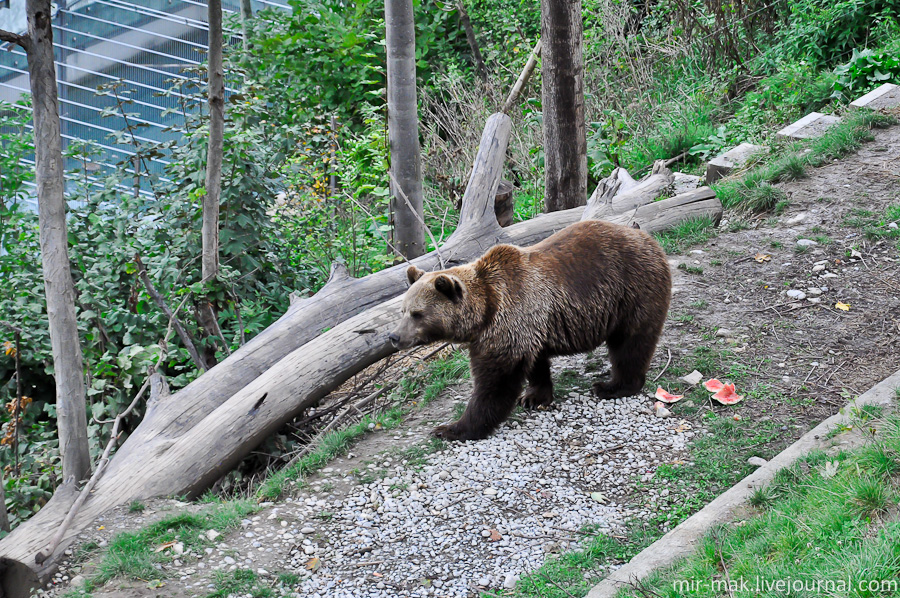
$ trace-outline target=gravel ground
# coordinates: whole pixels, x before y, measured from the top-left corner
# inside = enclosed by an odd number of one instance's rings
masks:
[[[204,596],[215,589],[215,573],[249,568],[271,582],[278,573],[295,573],[302,581],[288,588],[272,583],[282,595],[308,598],[415,597],[466,597],[485,589],[497,591],[512,587],[519,576],[540,566],[549,555],[575,548],[585,529],[615,535],[623,534],[628,522],[649,517],[648,507],[633,507],[628,497],[633,479],[648,481],[659,464],[677,462],[687,457],[687,445],[696,432],[685,419],[656,417],[646,395],[601,402],[589,395],[571,392],[548,410],[515,415],[487,440],[449,444],[443,449],[415,459],[403,455],[403,447],[424,446],[421,423],[404,424],[400,429],[371,433],[353,451],[368,458],[352,455],[334,461],[284,502],[263,504],[263,510],[242,522],[241,530],[216,538],[217,545],[200,554],[188,554],[163,567],[173,579],[156,590],[145,583],[122,581],[93,594],[97,596]],[[194,507],[177,501],[158,501],[136,521],[123,510],[107,517],[84,536],[104,546],[112,534]],[[81,567],[64,564],[47,596],[61,595]],[[553,370],[574,370],[586,377],[584,356],[558,359]],[[448,420],[449,400],[431,417]],[[384,448],[374,456],[367,443]],[[460,388],[447,390],[461,400]]]
[[[512,587],[520,574],[541,566],[547,554],[567,549],[585,525],[596,525],[602,533],[619,533],[627,520],[648,514],[616,502],[613,495],[634,477],[649,479],[658,464],[681,457],[693,433],[686,422],[658,418],[649,413],[647,397],[634,397],[605,402],[571,392],[568,402],[520,421],[511,421],[485,441],[452,444],[448,449],[434,454],[428,464],[416,469],[386,456],[381,463],[386,477],[361,485],[347,497],[311,498],[294,503],[294,515],[306,524],[304,538],[292,547],[283,569],[309,574],[298,590],[299,595],[314,597],[467,596],[475,589]],[[311,558],[320,558],[321,567],[311,575],[305,568]],[[329,522],[314,519],[323,511],[335,513]],[[289,531],[285,545],[297,541]]]

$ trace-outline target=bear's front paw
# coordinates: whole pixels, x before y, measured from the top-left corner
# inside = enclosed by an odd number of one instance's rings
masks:
[[[619,382],[607,381],[600,381],[594,383],[592,388],[595,395],[601,399],[611,399],[625,397],[629,397],[639,393],[642,389],[642,385],[632,384],[623,384]]]
[[[526,409],[532,410],[537,408],[551,405],[554,399],[552,389],[552,387],[528,387],[521,400],[522,406]]]
[[[479,434],[467,427],[463,426],[457,422],[452,424],[445,424],[437,427],[432,431],[432,435],[445,441],[462,440],[473,440],[485,438],[487,434]]]

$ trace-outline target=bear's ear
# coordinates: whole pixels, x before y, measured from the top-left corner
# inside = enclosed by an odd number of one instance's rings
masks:
[[[463,295],[463,290],[459,280],[445,275],[440,275],[435,280],[435,289],[454,302],[459,301]]]
[[[410,285],[414,284],[425,272],[413,265],[410,265],[406,272],[408,280]]]

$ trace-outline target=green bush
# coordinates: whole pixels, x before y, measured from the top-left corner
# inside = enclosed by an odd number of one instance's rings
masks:
[[[780,56],[781,60],[804,60],[817,67],[828,67],[849,57],[853,49],[871,44],[875,45],[891,40],[878,38],[873,34],[891,32],[891,21],[895,22],[900,8],[900,0],[803,0],[798,2],[789,2],[790,12],[787,23],[779,32],[780,43],[773,48],[771,56]]]
[[[886,82],[897,83],[900,79],[900,54],[887,52],[880,50],[865,49],[861,51],[854,49],[850,61],[835,68],[834,73],[838,79],[833,83],[834,97],[848,101],[873,89]]]

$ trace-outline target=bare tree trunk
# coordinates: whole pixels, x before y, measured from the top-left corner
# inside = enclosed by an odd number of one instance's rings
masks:
[[[425,242],[422,175],[418,127],[415,51],[415,36],[412,0],[385,0],[387,64],[388,128],[392,179],[391,184],[394,233],[393,245],[407,260],[425,254]]]
[[[242,28],[243,47],[246,52],[249,48],[249,44],[248,21],[253,18],[252,5],[252,0],[240,0],[240,8]]]
[[[460,21],[466,35],[468,43],[472,52],[476,72],[485,84],[488,80],[487,70],[477,42],[473,28],[469,17],[461,0],[457,4],[457,8]]]
[[[14,36],[6,32],[0,33],[0,39],[17,42],[25,48],[28,61],[33,106],[36,176],[39,211],[40,242],[57,397],[57,420],[64,479],[82,480],[90,470],[86,420],[83,360],[77,328],[74,300],[74,286],[69,264],[64,189],[64,168],[62,156],[56,73],[54,58],[50,0],[27,0],[26,6],[28,25],[28,36]]]
[[[202,212],[202,280],[211,283],[217,278],[219,265],[219,215],[224,136],[224,81],[222,13],[221,0],[208,0],[208,83],[209,135],[205,187],[206,193],[203,199]],[[217,315],[215,307],[208,299],[202,298],[197,305],[197,320],[206,333],[206,337],[217,337]],[[215,364],[215,349],[208,344],[204,349],[203,357],[206,365],[211,366]]]
[[[209,136],[205,188],[206,192],[203,202],[202,247],[202,276],[205,281],[213,279],[218,273],[218,229],[223,151],[224,121],[224,89],[222,16],[221,0],[209,0],[208,5],[209,36],[208,41],[208,94],[209,116]]]
[[[585,205],[587,197],[587,177],[586,134],[584,114],[582,27],[581,0],[541,0],[543,58],[542,69],[542,97],[545,175],[545,208],[549,212]]]

